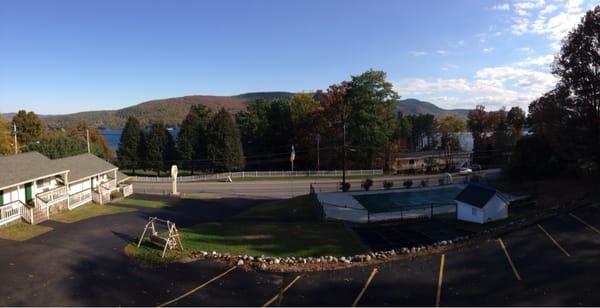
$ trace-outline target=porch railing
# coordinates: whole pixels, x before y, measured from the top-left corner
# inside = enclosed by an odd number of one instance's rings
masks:
[[[42,204],[42,206],[46,205],[50,205],[54,203],[65,199],[68,197],[68,193],[67,188],[66,186],[61,186],[59,187],[45,192],[39,193],[35,196],[39,199],[42,200],[44,204]]]
[[[112,179],[108,181],[100,184],[101,187],[105,190],[111,191],[117,188],[117,186],[116,179]]]
[[[92,191],[91,189],[87,189],[76,193],[69,196],[69,210],[71,210],[75,208],[92,200]]]
[[[19,219],[22,215],[24,210],[23,210],[25,206],[24,205],[19,199],[18,201],[12,202],[7,204],[0,207],[0,225],[3,225],[12,221]]]
[[[124,197],[126,197],[132,194],[133,192],[133,185],[131,184],[121,184],[120,187]]]

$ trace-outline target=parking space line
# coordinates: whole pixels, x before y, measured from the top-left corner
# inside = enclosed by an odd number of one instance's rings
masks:
[[[521,281],[521,278],[510,256],[508,252],[504,243],[500,237],[498,240],[500,244],[500,245],[504,252],[510,265],[517,280]]]
[[[591,230],[599,234],[600,234],[600,230],[599,230],[579,217],[573,214],[574,213],[569,213],[569,215],[578,221],[583,224]]]
[[[570,254],[554,239],[541,225],[537,224],[537,225],[548,237],[567,257],[570,257]]]
[[[226,275],[232,271],[237,268],[237,266],[233,266],[224,272],[202,284],[185,293],[178,297],[162,304],[157,306],[158,307],[164,307],[168,305],[172,304],[188,296],[201,289]]]
[[[438,278],[437,288],[436,295],[436,299],[435,306],[438,307],[440,306],[441,293],[441,289],[442,285],[444,268],[445,262],[445,254],[442,254],[441,256],[439,273]]]
[[[274,296],[263,305],[262,307],[267,307],[269,306],[278,299],[282,297],[283,293],[284,293],[296,283],[301,277],[302,276],[298,275],[287,285],[283,288]]]
[[[354,301],[352,305],[352,307],[356,307],[358,303],[362,297],[364,293],[377,273],[378,273],[378,269],[376,268],[374,268],[371,273],[365,284],[358,295]]]

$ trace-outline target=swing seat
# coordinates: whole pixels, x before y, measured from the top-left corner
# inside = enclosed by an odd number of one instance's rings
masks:
[[[167,242],[167,238],[161,237],[157,235],[149,235],[150,239],[153,244],[163,247],[165,246]]]

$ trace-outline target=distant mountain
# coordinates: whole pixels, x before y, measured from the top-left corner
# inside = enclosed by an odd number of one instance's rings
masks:
[[[251,102],[257,99],[264,99],[271,100],[277,98],[282,98],[286,99],[291,97],[295,94],[294,93],[288,92],[254,92],[250,93],[247,93],[234,96],[232,97],[235,98],[241,99],[247,102]]]
[[[62,115],[45,116],[44,120],[48,127],[53,128],[60,128],[75,124],[84,121],[94,126],[109,128],[122,128],[129,116],[134,116],[138,118],[143,125],[160,120],[164,122],[169,126],[178,126],[187,114],[191,106],[196,105],[203,105],[215,111],[222,107],[234,113],[239,111],[245,109],[247,103],[259,98],[271,99],[279,97],[284,98],[292,97],[293,93],[285,92],[259,92],[257,93],[247,93],[234,96],[221,96],[199,95],[153,100],[145,102],[132,106],[117,110],[93,111]]]
[[[429,102],[421,101],[417,99],[411,99],[398,100],[397,104],[397,110],[405,115],[429,114],[433,114],[437,118],[446,117],[444,116],[454,115],[462,119],[466,119],[469,111],[469,109],[443,109]]]
[[[46,115],[40,116],[49,128],[60,128],[77,124],[82,121],[94,126],[108,128],[122,128],[129,116],[136,116],[143,125],[159,120],[163,121],[169,126],[178,126],[188,113],[191,106],[201,104],[213,110],[223,107],[234,113],[245,109],[248,103],[258,99],[290,98],[294,93],[288,92],[256,92],[230,96],[221,96],[199,95],[153,100],[117,110],[92,111],[61,115]],[[439,118],[448,115],[455,115],[465,120],[469,110],[465,109],[442,109],[431,103],[414,99],[406,99],[397,101],[397,109],[405,115],[424,114],[429,113]],[[6,113],[1,115],[10,120],[15,113]]]

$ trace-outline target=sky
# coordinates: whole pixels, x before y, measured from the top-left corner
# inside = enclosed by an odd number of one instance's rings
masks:
[[[559,50],[561,39],[578,23],[585,12],[598,4],[597,0],[454,0],[352,1],[348,0],[264,1],[159,1],[149,0],[57,1],[0,0],[0,112],[13,112],[21,109],[32,110],[40,114],[60,114],[91,110],[118,109],[152,99],[201,94],[228,95],[260,91],[311,91],[322,89],[370,69],[383,70],[401,97],[425,100],[444,108],[471,108],[480,103],[489,110],[520,105],[524,110],[533,99],[554,87],[556,80],[549,70],[553,57]]]

